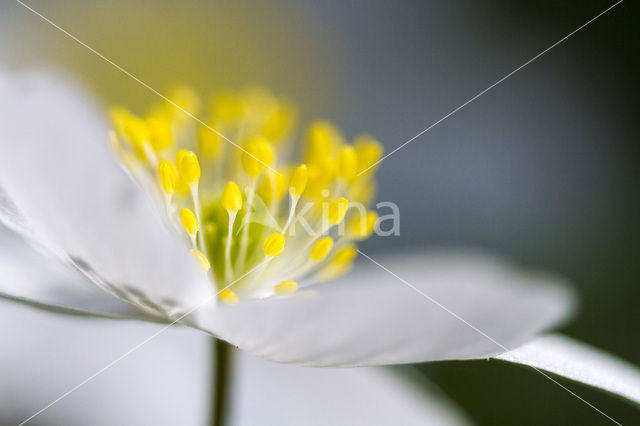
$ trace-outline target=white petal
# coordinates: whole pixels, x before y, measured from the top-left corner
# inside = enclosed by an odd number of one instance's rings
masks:
[[[160,214],[142,188],[133,183],[113,159],[107,147],[107,128],[103,113],[76,87],[61,78],[44,74],[33,74],[20,77],[4,75],[0,71],[0,217],[7,225],[51,250],[64,260],[72,263],[104,289],[130,301],[143,305],[150,311],[164,310],[173,305],[192,306],[211,292],[206,280],[174,232],[165,225]]]
[[[357,424],[380,425],[396,424],[411,425],[461,425],[469,423],[453,404],[437,394],[418,389],[395,376],[391,370],[373,368],[351,369],[309,369],[271,363],[238,352],[231,408],[231,425],[298,425]],[[209,397],[209,338],[191,330],[170,328],[32,420],[34,424],[147,425],[206,425]],[[11,342],[0,353],[0,424],[17,424],[157,331],[158,326],[153,324],[100,321],[84,322],[9,305],[0,301],[0,341]]]
[[[391,370],[380,367],[337,369],[318,369],[273,363],[246,355],[239,357],[237,380],[239,389],[233,409],[230,424],[239,425],[273,424],[284,425],[423,425],[459,425],[472,423],[452,404],[434,390],[420,389],[393,374]]]
[[[640,368],[603,351],[561,335],[549,335],[541,337],[518,348],[497,357],[498,359],[531,366],[614,393],[640,404]]]
[[[364,260],[356,265],[354,272],[342,280],[317,286],[317,295],[306,298],[297,297],[241,302],[238,306],[200,309],[189,320],[199,327],[223,338],[245,350],[274,361],[317,366],[355,366],[490,357],[506,350],[467,324],[472,325],[506,348],[515,347],[566,318],[572,307],[572,296],[557,277],[517,269],[492,258],[467,254],[434,254],[426,252],[414,252],[407,255],[381,259],[380,263],[466,321],[465,323],[377,266]]]
[[[101,290],[80,273],[52,256],[39,253],[31,247],[21,238],[0,226],[0,298],[10,299],[24,304],[58,312],[79,315],[91,315],[124,318],[151,319],[130,305]]]

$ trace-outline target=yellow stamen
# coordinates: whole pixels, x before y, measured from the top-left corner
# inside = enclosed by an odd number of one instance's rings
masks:
[[[356,151],[353,147],[349,146],[344,146],[339,149],[338,155],[338,159],[337,176],[347,181],[351,181],[356,175],[357,171],[357,156]]]
[[[227,122],[234,122],[242,119],[245,114],[245,106],[242,99],[234,93],[226,92],[216,97],[213,104],[213,113],[220,119]]]
[[[316,164],[322,162],[335,155],[335,150],[343,143],[344,139],[337,127],[330,123],[325,121],[317,121],[310,126],[308,139],[308,146],[305,158],[307,163]]]
[[[177,172],[175,167],[172,162],[167,160],[164,160],[159,163],[158,168],[158,172],[161,184],[163,191],[166,195],[172,195],[176,188]]]
[[[173,143],[173,135],[170,123],[165,120],[163,120],[156,118],[148,118],[146,121],[149,131],[150,142],[155,152],[161,152],[171,147]]]
[[[211,266],[209,261],[206,256],[203,252],[197,249],[191,249],[190,252],[196,260],[201,268],[205,272],[209,270]]]
[[[347,266],[354,260],[357,255],[357,247],[353,244],[348,244],[337,251],[330,263],[334,266]]]
[[[292,280],[286,280],[281,282],[274,287],[275,294],[280,295],[287,295],[295,293],[297,290],[298,286],[296,282]]]
[[[168,96],[171,101],[169,104],[169,110],[176,116],[185,119],[189,117],[182,110],[194,115],[198,114],[201,102],[197,93],[190,87],[184,85],[180,85],[172,88],[169,92]]]
[[[250,141],[245,148],[245,150],[242,154],[242,165],[246,174],[252,178],[255,178],[261,174],[265,167],[270,166],[274,160],[274,155],[272,146],[266,138],[259,136]]]
[[[335,225],[341,222],[346,214],[347,208],[349,203],[347,199],[341,197],[331,202],[328,207],[328,212],[327,216],[330,224]]]
[[[126,129],[126,124],[130,117],[131,117],[131,113],[125,108],[121,107],[114,107],[109,109],[109,116],[116,132],[117,132],[121,135],[125,135]]]
[[[277,173],[269,173],[262,178],[258,188],[258,193],[263,200],[268,203],[281,200],[284,195],[286,190],[286,176],[281,172]]]
[[[184,182],[190,186],[199,182],[201,172],[198,160],[196,154],[191,151],[185,150],[179,150],[176,158],[176,162],[180,177]]]
[[[183,208],[180,213],[180,218],[183,226],[189,235],[193,236],[197,233],[199,229],[198,222],[194,213],[188,208]]]
[[[228,289],[224,289],[218,294],[218,298],[224,303],[228,305],[233,306],[237,304],[239,300],[238,297],[232,290]]]
[[[346,225],[346,229],[345,229],[347,236],[356,239],[367,239],[373,232],[379,215],[374,211],[369,211],[363,216],[358,214],[349,219]]]
[[[312,261],[318,262],[324,259],[329,253],[333,247],[333,239],[330,237],[326,237],[319,239],[311,248],[311,252],[308,254]]]
[[[124,123],[124,133],[133,145],[137,149],[141,148],[145,143],[149,142],[150,138],[150,130],[147,124],[141,119],[130,114]]]
[[[198,132],[198,146],[202,155],[209,158],[218,159],[222,156],[226,143],[223,141],[221,136],[207,127],[201,126]],[[215,129],[215,126],[211,127]]]
[[[365,172],[368,175],[373,173],[376,167],[370,167],[382,158],[383,149],[381,144],[373,138],[369,136],[364,135],[357,138],[354,143],[357,155],[357,165],[358,174]]]
[[[300,196],[304,191],[307,185],[308,177],[308,170],[306,164],[300,164],[294,171],[291,178],[289,186],[289,193],[292,198]]]
[[[310,258],[314,261],[321,261],[326,257],[333,247],[334,243],[332,237],[323,237],[314,244],[310,252]]]
[[[285,244],[285,238],[283,234],[277,233],[273,233],[267,237],[264,241],[262,246],[264,253],[267,257],[277,257],[283,252]]]
[[[232,212],[236,212],[242,209],[243,202],[241,193],[236,183],[231,181],[226,184],[222,193],[221,201],[222,205],[227,211]]]

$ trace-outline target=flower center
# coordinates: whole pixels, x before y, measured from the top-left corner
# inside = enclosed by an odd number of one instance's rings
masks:
[[[171,92],[170,101],[153,106],[145,116],[138,116],[121,107],[111,109],[110,114],[114,129],[110,134],[110,143],[116,156],[129,172],[162,201],[168,219],[191,247],[191,253],[218,291],[218,300],[235,305],[240,299],[290,295],[305,287],[339,276],[350,268],[357,253],[355,242],[372,235],[378,215],[366,208],[375,193],[374,166],[382,154],[381,145],[370,136],[360,136],[348,145],[338,127],[324,120],[312,123],[305,134],[306,146],[301,149],[294,142],[296,112],[289,102],[259,88],[219,95],[213,99],[206,125],[188,116],[199,112],[200,100],[190,88],[180,87]],[[293,152],[304,151],[302,164],[294,162]]]

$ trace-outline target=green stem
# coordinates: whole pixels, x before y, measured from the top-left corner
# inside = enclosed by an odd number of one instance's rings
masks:
[[[211,352],[212,358],[211,377],[212,381],[211,390],[211,397],[210,426],[223,426],[228,423],[228,412],[230,400],[230,393],[232,369],[233,347],[224,341],[216,338],[212,338],[212,348]]]

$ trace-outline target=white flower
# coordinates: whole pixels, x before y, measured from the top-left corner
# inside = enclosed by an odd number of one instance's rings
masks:
[[[0,292],[7,298],[69,312],[170,322],[198,307],[179,322],[204,331],[252,353],[270,360],[312,366],[355,366],[494,357],[505,353],[503,347],[515,348],[565,320],[571,311],[572,297],[559,277],[520,270],[492,258],[466,253],[450,254],[415,251],[384,260],[384,265],[466,321],[468,325],[372,264],[359,265],[352,274],[317,287],[315,297],[244,297],[234,306],[216,303],[210,278],[200,269],[143,184],[133,182],[114,160],[104,140],[109,130],[101,112],[84,93],[65,80],[45,74],[32,74],[19,77],[0,75],[0,220],[47,255],[39,254],[10,237],[3,236],[0,257]],[[554,372],[585,381],[592,364],[584,364],[585,374],[568,374],[564,368],[553,368]],[[625,380],[638,380],[638,371],[624,367]],[[533,363],[528,356],[516,356],[504,356],[514,362]],[[539,368],[550,368],[543,359],[534,359]],[[36,268],[48,271],[45,280]],[[590,384],[601,385],[598,379]]]

